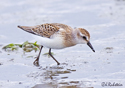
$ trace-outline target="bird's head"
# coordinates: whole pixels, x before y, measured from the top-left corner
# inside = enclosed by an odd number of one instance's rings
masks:
[[[94,53],[95,51],[93,47],[90,42],[90,35],[88,31],[82,28],[78,28],[79,32],[78,34],[77,34],[80,40],[80,43],[84,43],[88,45],[92,50]]]

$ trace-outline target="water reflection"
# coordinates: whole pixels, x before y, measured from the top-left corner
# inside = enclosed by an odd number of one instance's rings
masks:
[[[76,69],[65,69],[68,64],[62,63],[64,64],[62,64],[59,66],[48,66],[44,68],[42,67],[38,68],[41,70],[38,72],[34,72],[27,75],[27,76],[35,79],[42,78],[40,79],[42,84],[37,84],[33,87],[31,88],[83,88],[83,86],[84,82],[69,80],[71,81],[65,81],[62,79],[66,79],[69,77],[64,74],[70,74],[76,71]],[[87,88],[93,88],[91,87],[84,87]]]
[[[56,80],[69,78],[66,76],[60,76],[60,74],[69,74],[77,70],[68,69],[64,69],[66,68],[64,67],[68,65],[64,63],[62,65],[58,66],[48,66],[44,68],[43,67],[39,67],[40,71],[38,72],[34,72],[27,75],[28,77],[32,77],[36,78],[41,77],[45,80],[48,81],[49,80],[53,80],[51,81]]]
[[[35,86],[31,88],[95,88],[93,87],[79,87],[78,85],[74,85],[62,86],[59,87],[58,85],[46,84],[37,84],[39,85],[35,85]]]

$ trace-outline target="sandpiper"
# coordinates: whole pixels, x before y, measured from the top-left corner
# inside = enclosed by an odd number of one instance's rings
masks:
[[[61,64],[55,59],[51,53],[51,49],[62,49],[64,48],[73,46],[77,44],[87,44],[93,51],[94,53],[95,51],[90,42],[90,35],[88,31],[83,28],[76,28],[74,29],[67,25],[59,23],[47,23],[45,24],[34,26],[17,26],[22,29],[23,29],[23,30],[36,35],[41,36],[41,47],[38,55],[36,60],[35,60],[33,64],[37,66],[39,66],[39,59],[42,48],[45,47],[49,48],[49,54],[57,63],[57,65]]]

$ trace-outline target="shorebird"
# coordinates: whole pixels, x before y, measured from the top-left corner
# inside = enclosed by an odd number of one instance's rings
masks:
[[[57,65],[60,65],[60,63],[55,59],[51,53],[51,49],[62,49],[64,48],[73,46],[77,44],[86,44],[91,48],[94,53],[95,51],[93,47],[90,42],[90,35],[88,31],[83,28],[77,28],[73,29],[73,28],[67,25],[59,23],[47,23],[43,24],[35,26],[17,26],[27,32],[40,36],[41,36],[41,47],[38,55],[36,59],[33,63],[34,65],[39,66],[39,60],[41,51],[43,47],[45,47],[49,48],[49,54],[57,63]]]

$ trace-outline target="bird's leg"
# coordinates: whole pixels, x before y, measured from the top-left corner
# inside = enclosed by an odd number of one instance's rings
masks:
[[[39,52],[39,53],[37,57],[37,59],[32,63],[36,66],[39,66],[39,59],[41,52],[41,51],[43,47],[42,45]]]
[[[51,47],[49,50],[49,54],[57,63],[57,65],[60,65],[60,63],[52,56],[51,51]]]

